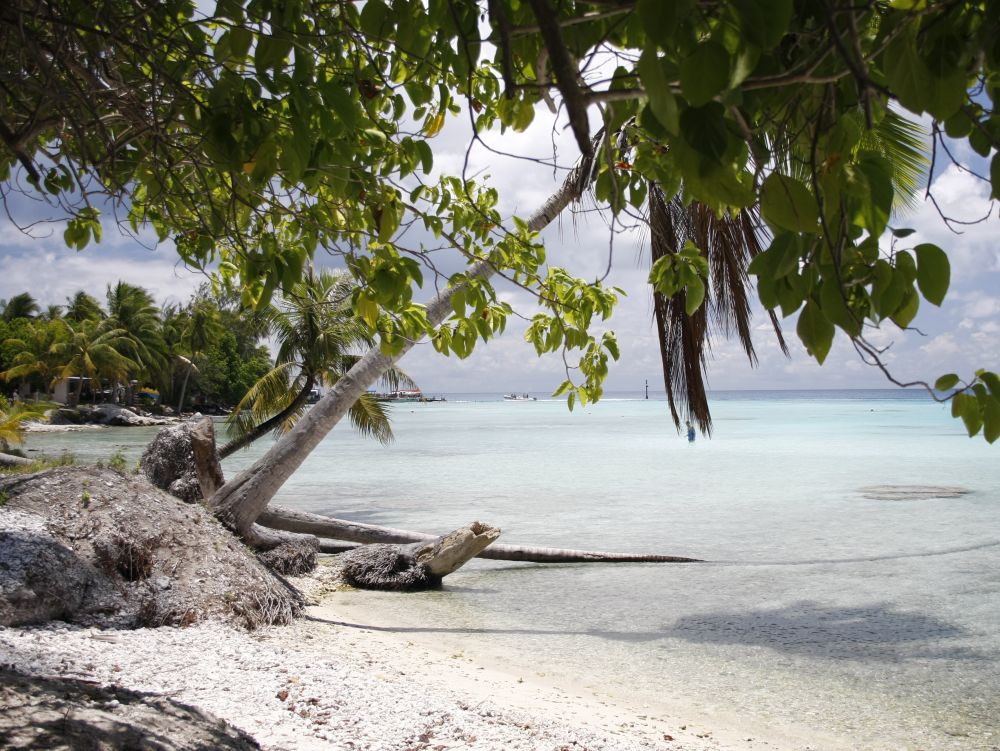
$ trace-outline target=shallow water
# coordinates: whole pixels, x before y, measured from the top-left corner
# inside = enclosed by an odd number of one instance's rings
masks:
[[[443,591],[411,595],[359,593],[346,596],[398,626],[437,634],[535,672],[566,676],[652,708],[675,697],[708,716],[721,712],[778,724],[795,723],[858,748],[987,749],[1000,746],[1000,451],[964,434],[945,408],[901,392],[716,394],[714,438],[689,444],[674,432],[662,402],[612,398],[570,415],[562,402],[457,401],[393,406],[394,445],[386,447],[359,439],[343,425],[324,441],[280,493],[277,503],[392,526],[441,532],[477,518],[502,527],[503,542],[675,554],[707,559],[708,563],[538,566],[476,562],[449,578]],[[29,448],[55,450],[68,445],[80,458],[105,459],[119,447],[133,460],[154,429],[118,429],[87,433],[31,435]],[[969,491],[949,497],[909,496],[906,486],[938,486]],[[226,462],[229,475],[264,451],[260,445]],[[887,497],[872,497],[871,486],[895,486]]]

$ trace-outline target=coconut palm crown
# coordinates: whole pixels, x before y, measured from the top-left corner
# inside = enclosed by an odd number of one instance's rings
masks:
[[[219,451],[224,458],[270,431],[280,434],[290,429],[306,409],[310,392],[318,385],[331,386],[359,360],[358,350],[371,348],[374,343],[364,324],[354,316],[351,300],[354,283],[348,275],[324,270],[317,273],[310,268],[303,280],[288,291],[282,302],[273,308],[269,317],[270,336],[279,344],[274,367],[254,384],[226,421],[232,440]],[[350,421],[361,433],[385,443],[393,439],[386,408],[373,397],[367,394],[352,405],[349,412]],[[388,389],[414,385],[407,375],[396,369],[390,369],[382,379]]]

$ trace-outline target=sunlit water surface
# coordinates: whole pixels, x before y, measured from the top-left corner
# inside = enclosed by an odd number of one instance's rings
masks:
[[[538,566],[475,562],[448,578],[442,591],[409,595],[369,593],[342,595],[348,603],[362,599],[379,620],[422,633],[437,633],[482,654],[503,655],[507,667],[567,677],[640,706],[679,701],[707,716],[722,712],[756,722],[804,726],[858,748],[985,749],[1000,747],[1000,450],[967,438],[945,408],[906,392],[736,392],[714,396],[715,436],[689,444],[673,430],[663,401],[612,398],[569,414],[563,401],[501,402],[497,395],[453,396],[445,403],[395,405],[391,413],[396,440],[390,447],[359,439],[346,425],[336,428],[284,487],[275,503],[372,523],[438,532],[478,519],[502,527],[505,543],[667,553],[707,559],[708,563]],[[83,460],[105,459],[120,449],[134,462],[154,429],[109,429],[100,431],[31,435],[27,448],[52,452],[69,449]],[[969,492],[954,497],[884,500],[862,489],[883,486],[959,486]],[[225,463],[230,476],[265,451],[265,441]]]

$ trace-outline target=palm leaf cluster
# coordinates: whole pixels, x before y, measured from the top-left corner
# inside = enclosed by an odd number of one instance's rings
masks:
[[[672,418],[678,429],[682,420],[694,421],[702,432],[710,435],[712,426],[705,376],[713,337],[737,338],[753,367],[757,364],[751,325],[753,287],[746,270],[753,257],[760,253],[769,236],[755,209],[719,215],[697,201],[684,204],[680,194],[669,200],[654,182],[648,189],[646,221],[650,230],[651,264],[666,254],[677,253],[690,240],[708,261],[710,274],[705,303],[692,315],[686,314],[684,290],[669,298],[653,291],[653,304],[666,393]],[[893,180],[897,213],[914,207],[929,165],[925,132],[921,126],[890,110],[872,129],[864,132],[857,148],[874,150],[887,156],[894,169]],[[781,352],[789,355],[779,322],[773,311],[767,312]],[[793,155],[781,154],[780,145],[774,144],[778,158],[786,160],[785,168],[795,172]]]
[[[44,412],[55,405],[46,402],[28,403],[18,401],[12,403],[0,396],[0,451],[6,452],[11,445],[18,445],[22,443],[25,423],[32,421],[44,419]]]
[[[751,285],[747,270],[750,260],[762,250],[759,240],[759,223],[752,211],[720,216],[702,204],[683,205],[679,197],[667,200],[656,184],[649,186],[648,219],[650,234],[651,262],[682,249],[689,240],[701,250],[709,265],[710,284],[706,290],[705,303],[692,315],[687,315],[685,292],[669,297],[653,290],[654,310],[667,398],[673,421],[678,428],[682,420],[694,420],[703,433],[710,434],[712,426],[705,377],[712,335],[737,338],[752,366],[757,364],[751,329]],[[788,353],[776,316],[770,311],[771,322],[782,352]]]
[[[226,421],[231,440],[220,452],[223,458],[269,432],[279,435],[289,430],[308,408],[310,394],[314,387],[334,385],[359,359],[359,351],[371,348],[375,344],[364,324],[354,316],[351,299],[354,284],[348,275],[335,272],[309,270],[304,280],[289,290],[282,301],[271,310],[268,321],[270,335],[278,344],[274,367],[253,385]],[[364,395],[349,410],[349,420],[362,434],[384,443],[393,439],[386,407],[370,395]],[[390,369],[383,378],[384,385],[391,390],[413,385],[412,381],[398,369]]]

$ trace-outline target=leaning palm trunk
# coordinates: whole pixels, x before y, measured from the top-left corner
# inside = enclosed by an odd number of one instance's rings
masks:
[[[279,489],[330,431],[347,413],[351,405],[418,342],[414,339],[406,342],[398,354],[389,357],[376,348],[366,353],[301,420],[255,463],[217,491],[210,501],[217,517],[251,544],[262,542],[252,527]],[[540,231],[549,224],[573,201],[579,198],[590,177],[592,162],[584,160],[567,178],[561,186],[528,221],[530,231]],[[464,287],[460,285],[443,290],[434,297],[427,307],[427,318],[432,326],[440,325],[452,312],[451,298]],[[479,261],[470,268],[468,275],[471,279],[488,279],[497,271],[488,261]]]
[[[186,370],[180,393],[177,409],[177,414],[181,415],[183,411],[183,407],[185,400],[187,387],[191,373],[194,368],[194,364],[193,359],[188,361],[188,367]]]
[[[284,423],[289,416],[297,414],[306,402],[315,384],[315,378],[309,374],[302,388],[293,400],[287,407],[255,427],[243,436],[233,439],[219,450],[219,458],[225,458],[262,437]]]
[[[283,531],[311,535],[320,538],[320,548],[325,552],[340,552],[356,547],[339,542],[327,543],[326,539],[362,544],[383,543],[416,543],[435,539],[435,535],[360,523],[278,507],[271,507],[260,515],[258,522],[263,526]],[[695,562],[699,559],[665,555],[618,553],[542,547],[532,547],[502,544],[493,544],[476,555],[481,558],[496,560],[545,563],[598,562]]]

